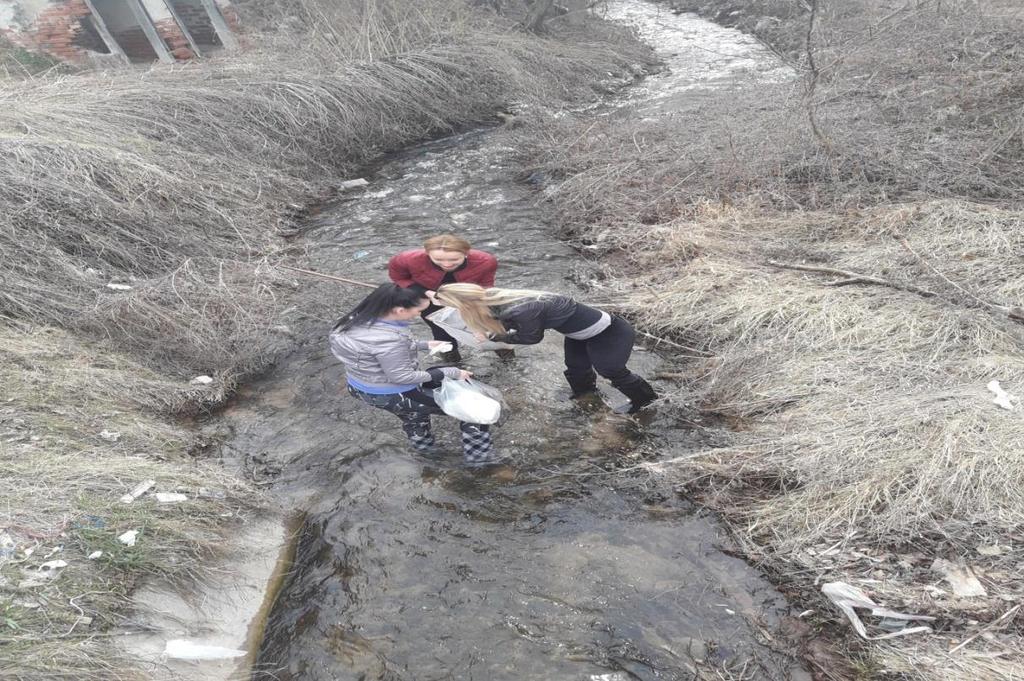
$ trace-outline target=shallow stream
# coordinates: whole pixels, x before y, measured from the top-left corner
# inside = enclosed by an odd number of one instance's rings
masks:
[[[557,333],[505,363],[487,352],[468,357],[467,368],[505,392],[510,414],[495,432],[495,444],[513,457],[514,474],[505,478],[462,469],[454,421],[435,418],[435,430],[451,457],[441,462],[422,460],[408,450],[396,418],[355,401],[341,389],[342,369],[326,349],[325,337],[332,320],[323,319],[296,340],[295,349],[264,379],[248,387],[219,423],[231,433],[227,448],[286,505],[305,511],[294,567],[269,616],[254,678],[294,680],[458,680],[810,679],[797,662],[765,645],[780,617],[790,614],[786,602],[755,569],[722,551],[729,546],[720,526],[680,496],[653,482],[641,463],[684,454],[700,443],[671,402],[641,422],[602,409],[587,411],[568,401]],[[323,212],[298,239],[309,260],[319,270],[370,281],[384,281],[387,257],[432,233],[454,230],[500,258],[498,285],[547,289],[582,296],[572,282],[587,275],[587,265],[552,233],[531,189],[520,184],[501,134],[484,129],[424,144],[393,156],[370,176],[368,188]],[[648,115],[671,114],[673,100],[735,79],[752,67],[771,73],[770,59],[752,40],[736,32],[636,0],[611,3],[610,16],[631,23],[659,48],[670,69],[631,92],[619,106],[638,106]],[[639,347],[630,366],[647,377],[673,371],[669,360]],[[358,300],[362,291],[336,290],[338,315]],[[624,399],[607,387],[609,403]],[[679,387],[653,381],[665,393]]]

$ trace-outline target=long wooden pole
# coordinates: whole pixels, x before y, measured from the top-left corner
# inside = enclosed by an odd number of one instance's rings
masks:
[[[367,288],[376,289],[378,285],[363,282],[333,275],[330,275],[314,271],[302,269],[286,265],[278,265],[277,267],[316,277],[363,287]]]

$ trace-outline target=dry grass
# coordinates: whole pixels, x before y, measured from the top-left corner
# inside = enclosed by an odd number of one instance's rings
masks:
[[[192,460],[187,453],[193,437],[181,426],[173,426],[139,409],[162,405],[176,393],[188,392],[189,386],[163,378],[131,361],[77,340],[57,329],[20,330],[0,329],[0,381],[5,387],[6,402],[0,406],[0,498],[4,499],[0,532],[18,546],[14,555],[0,561],[0,676],[12,679],[64,678],[68,679],[129,678],[131,666],[113,656],[107,639],[134,584],[143,576],[183,584],[202,578],[204,561],[215,554],[228,528],[224,514],[239,517],[259,502],[259,496],[216,466]],[[125,505],[118,500],[139,482],[150,478],[157,481],[156,490],[185,492],[190,500],[161,507],[149,496]],[[19,584],[47,560],[64,560],[69,564],[51,583],[19,589]],[[137,545],[128,548],[115,538],[131,529],[140,531]],[[102,431],[119,433],[116,440],[103,438]],[[94,561],[86,558],[97,549],[104,554]],[[201,497],[200,488],[207,488],[214,494]]]
[[[679,340],[711,356],[689,362],[679,394],[722,428],[714,446],[677,460],[668,477],[726,514],[751,555],[811,591],[823,581],[851,581],[895,609],[940,616],[936,634],[869,649],[878,677],[906,679],[1019,679],[1023,662],[1018,623],[1007,623],[951,656],[946,652],[1003,614],[1018,598],[1024,565],[1019,529],[1024,519],[1024,406],[1008,412],[995,406],[985,384],[997,379],[1008,392],[1024,395],[1024,326],[1009,319],[1004,310],[1024,304],[1024,215],[1017,200],[1022,182],[1021,14],[993,1],[953,6],[928,2],[889,8],[868,1],[826,4],[815,32],[820,81],[810,94],[807,55],[789,52],[802,82],[712,93],[667,120],[636,121],[625,115],[595,123],[564,118],[518,136],[528,172],[541,172],[549,181],[544,193],[565,233],[589,252],[609,257],[610,278],[595,283],[591,299],[617,305],[647,331]],[[989,593],[986,598],[958,599],[930,564],[939,557],[972,565]],[[771,262],[854,272],[889,283],[839,282],[844,276],[776,267]],[[797,12],[774,26],[792,39],[807,17]],[[812,100],[820,135],[809,127],[807,99]]]

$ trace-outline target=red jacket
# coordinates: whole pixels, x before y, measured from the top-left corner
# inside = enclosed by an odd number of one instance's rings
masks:
[[[446,272],[433,263],[426,251],[420,249],[405,251],[394,256],[389,260],[388,272],[390,279],[401,287],[406,288],[417,285],[427,290],[435,290],[440,286]],[[455,280],[461,283],[474,283],[486,288],[493,287],[497,265],[497,259],[489,253],[471,249],[467,255],[464,266],[454,272]]]

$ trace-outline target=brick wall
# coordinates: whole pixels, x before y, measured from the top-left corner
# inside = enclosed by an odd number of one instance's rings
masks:
[[[78,64],[87,63],[91,54],[108,52],[100,36],[88,24],[90,12],[83,0],[51,0],[54,4],[40,13],[32,27],[22,31],[3,31],[4,35],[14,44],[25,49],[44,52],[62,61]],[[172,0],[175,8],[195,40],[201,45],[219,45],[220,42],[204,9],[188,0]],[[157,56],[141,28],[135,26],[111,33],[128,57],[135,61],[155,60]],[[158,33],[175,59],[186,60],[195,56],[178,24],[171,17],[154,23]],[[233,32],[238,27],[239,17],[231,6],[217,3]]]
[[[63,61],[74,63],[82,63],[88,60],[88,50],[76,41],[82,31],[81,20],[91,13],[83,0],[63,0],[39,14],[32,28],[20,32],[7,34],[10,40],[18,46],[31,50],[43,51]]]
[[[184,0],[171,0],[176,11],[195,41],[201,46],[217,46],[221,44],[207,13],[201,6]]]

